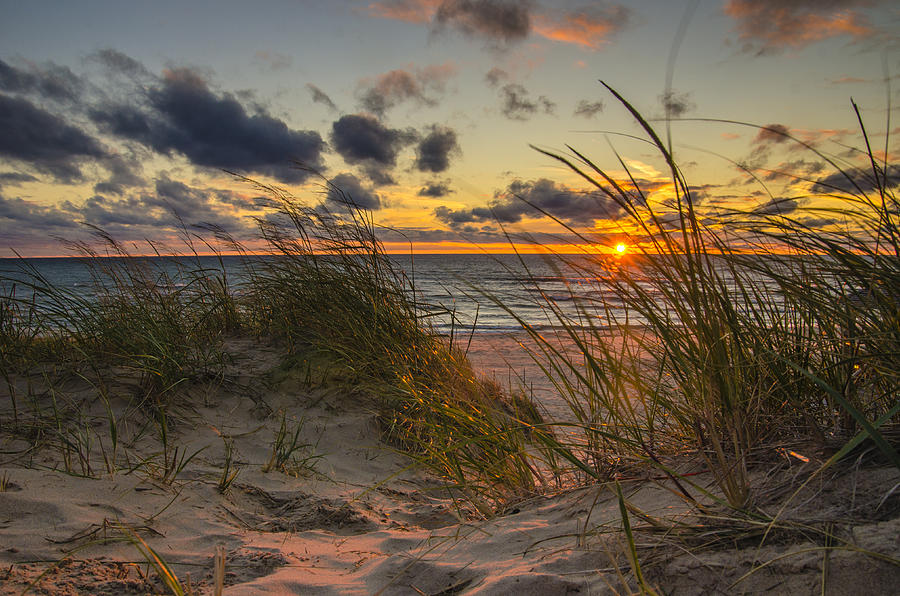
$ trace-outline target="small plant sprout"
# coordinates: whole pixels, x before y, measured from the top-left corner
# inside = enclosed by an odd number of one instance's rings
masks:
[[[221,475],[217,484],[217,489],[220,493],[224,494],[231,486],[241,470],[236,464],[234,460],[234,440],[223,436],[224,447],[225,453],[225,457]]]

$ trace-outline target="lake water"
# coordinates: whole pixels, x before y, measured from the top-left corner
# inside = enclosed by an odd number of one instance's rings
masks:
[[[588,309],[592,325],[607,325],[610,317],[620,317],[625,314],[615,296],[596,283],[597,278],[610,274],[608,268],[598,259],[582,256],[561,258],[538,255],[473,255],[433,254],[429,255],[391,255],[392,261],[407,274],[416,289],[418,300],[435,307],[432,323],[441,333],[474,331],[490,333],[522,329],[516,317],[537,328],[558,325],[558,320],[546,310],[546,298],[552,299],[567,317],[584,322],[585,313],[578,310],[575,305],[595,305]],[[91,268],[78,258],[31,258],[27,259],[0,259],[0,290],[7,294],[13,281],[36,274],[55,286],[90,299],[96,287]],[[218,270],[224,265],[230,283],[240,288],[246,257],[232,256],[218,257],[173,258],[161,257],[137,257],[151,265],[151,269],[176,278],[178,268]],[[20,298],[23,294],[21,287],[15,291]],[[571,266],[567,261],[573,261],[578,267]]]

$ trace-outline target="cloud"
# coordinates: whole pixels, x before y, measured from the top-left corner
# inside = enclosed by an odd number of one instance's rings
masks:
[[[89,230],[82,224],[86,223],[103,229],[121,242],[139,242],[148,237],[158,240],[175,236],[184,224],[189,225],[207,223],[220,227],[238,238],[252,238],[256,236],[256,225],[253,219],[240,214],[239,209],[253,208],[252,199],[243,200],[238,193],[208,188],[192,187],[163,175],[156,180],[154,192],[141,192],[115,199],[99,194],[90,197],[80,204],[64,201],[56,205],[48,206],[17,198],[0,197],[0,228],[10,231],[3,240],[20,250],[46,251],[47,238],[55,236],[87,237]]]
[[[423,243],[459,242],[484,244],[493,243],[501,243],[508,246],[510,238],[488,226],[481,226],[469,225],[459,227],[452,230],[440,229],[410,228],[395,228],[378,230],[378,237],[382,242]]]
[[[509,80],[509,74],[504,70],[498,67],[494,67],[485,74],[485,81],[492,87],[497,87],[500,83]]]
[[[776,144],[783,143],[789,140],[790,131],[785,125],[774,123],[761,128],[753,140],[753,144]]]
[[[433,125],[428,134],[419,141],[417,148],[417,157],[414,165],[418,171],[438,173],[444,171],[450,167],[450,155],[460,152],[456,133],[452,128]]]
[[[454,210],[441,206],[434,210],[435,217],[454,228],[465,224],[483,222],[517,223],[525,217],[542,217],[541,210],[552,216],[576,226],[591,225],[597,219],[617,219],[621,214],[621,210],[617,204],[605,195],[595,191],[587,192],[565,188],[546,178],[531,181],[513,181],[506,190],[495,194],[495,199],[488,207]]]
[[[444,0],[437,8],[433,20],[434,25],[439,29],[451,27],[473,37],[481,37],[493,42],[506,43],[521,40],[527,37],[531,30],[530,2],[523,0]]]
[[[659,100],[665,111],[666,117],[679,118],[697,107],[690,99],[690,93],[679,93],[674,90],[670,89],[659,96]]]
[[[535,101],[531,99],[528,92],[522,85],[510,83],[503,86],[500,90],[500,95],[502,103],[501,110],[505,117],[514,120],[526,120],[531,116],[542,110],[545,114],[553,114],[555,110],[556,104],[541,94]]]
[[[0,172],[0,189],[5,185],[15,186],[23,183],[39,181],[38,179],[30,174],[19,172]]]
[[[604,103],[601,101],[591,102],[587,100],[580,100],[575,109],[572,115],[587,118],[592,118],[597,114],[603,111],[604,107]]]
[[[29,164],[38,171],[50,174],[60,181],[69,182],[81,179],[80,163],[89,158],[102,158],[107,154],[97,140],[88,135],[80,129],[68,124],[59,117],[44,110],[23,99],[0,95],[0,144],[0,155]]]
[[[96,183],[94,187],[94,192],[104,194],[113,194],[122,195],[127,188],[141,186],[145,184],[144,179],[139,175],[142,169],[140,162],[136,160],[127,160],[122,157],[114,154],[101,162],[109,173],[109,178],[104,181]]]
[[[871,170],[854,169],[843,172],[837,172],[818,179],[812,187],[813,192],[826,193],[842,192],[853,194],[858,194],[860,190],[864,192],[871,192],[878,189],[878,185]],[[900,186],[900,165],[888,165],[886,172],[880,175],[885,177],[880,181],[887,188],[895,188]]]
[[[150,88],[147,93],[149,111],[126,105],[112,105],[91,110],[90,117],[112,133],[141,143],[163,154],[180,153],[196,165],[269,175],[283,182],[302,182],[310,174],[306,171],[290,166],[289,161],[294,160],[314,169],[323,167],[321,159],[325,144],[318,132],[291,129],[283,122],[259,108],[251,115],[231,93],[215,94],[196,72],[186,69],[166,70],[159,84]]]
[[[326,106],[333,111],[337,111],[337,107],[330,97],[323,91],[315,85],[311,83],[307,83],[306,87],[311,92],[313,103],[320,103]]]
[[[1,248],[8,248],[7,242],[14,242],[20,239],[29,240],[35,240],[32,236],[41,238],[41,242],[46,242],[48,234],[58,233],[59,229],[69,229],[77,226],[70,214],[65,212],[58,207],[43,205],[17,198],[9,198],[0,194],[0,228],[4,229],[4,244]]]
[[[326,203],[330,206],[344,209],[351,207],[369,210],[379,210],[383,205],[381,197],[372,190],[364,188],[357,177],[349,173],[342,173],[337,175],[330,180],[330,186],[326,198]]]
[[[457,68],[451,61],[442,65],[434,65],[409,71],[400,69],[396,69],[379,75],[373,79],[365,79],[361,82],[359,94],[361,105],[366,109],[380,116],[388,110],[403,102],[412,100],[420,105],[435,106],[438,101],[428,93],[443,93],[447,80],[456,74]]]
[[[546,10],[537,10],[532,0],[383,0],[369,4],[369,15],[418,24],[429,24],[435,32],[453,29],[469,36],[485,39],[490,46],[501,47],[526,39],[533,33],[549,40],[576,45],[586,49],[598,49],[629,24],[632,12],[625,5],[611,2],[595,2],[584,8],[567,12],[556,6],[548,6]]]
[[[382,115],[390,108],[406,100],[413,99],[422,104],[434,106],[435,102],[425,95],[420,84],[411,73],[401,70],[394,70],[378,76],[375,82],[361,93],[360,102],[364,108],[378,115]]]
[[[190,186],[163,173],[153,182],[153,192],[139,192],[115,200],[100,194],[91,197],[79,206],[65,204],[70,212],[76,213],[86,222],[102,228],[112,233],[114,237],[135,238],[145,226],[156,230],[171,231],[180,229],[183,225],[212,224],[237,236],[251,236],[257,228],[250,218],[238,214],[237,208],[253,208],[251,201],[240,201],[234,192],[211,188]]]
[[[766,216],[771,215],[787,215],[797,210],[798,206],[798,202],[794,199],[790,198],[774,198],[769,201],[753,209],[753,214]]]
[[[790,2],[779,0],[728,0],[724,8],[725,13],[735,20],[743,51],[759,55],[778,52],[786,48],[801,48],[818,41],[847,34],[856,40],[870,36],[874,31],[859,9],[874,4],[869,0],[794,0]]]
[[[261,50],[254,53],[253,61],[257,66],[270,71],[281,71],[286,70],[291,67],[293,61],[291,57],[287,55],[272,51]]]
[[[765,166],[769,159],[775,147],[786,143],[792,139],[788,136],[792,133],[786,126],[776,123],[772,123],[760,128],[751,142],[753,149],[745,158],[738,163],[738,168],[752,170]],[[747,179],[744,183],[751,183]]]
[[[372,184],[377,187],[397,184],[390,170],[392,166],[379,164],[372,161],[367,161],[361,166],[362,171]]]
[[[596,49],[609,42],[609,38],[624,28],[629,22],[631,13],[627,7],[622,5],[601,2],[575,12],[565,13],[559,16],[554,12],[552,16],[548,15],[537,15],[534,19],[534,32],[548,39],[561,42],[574,44],[585,48]]]
[[[111,48],[108,48],[100,50],[89,56],[89,59],[99,63],[108,69],[114,72],[120,73],[132,78],[147,77],[152,77],[151,73],[138,61],[119,51]]]
[[[836,85],[842,84],[846,84],[867,83],[872,81],[862,78],[851,76],[845,76],[837,78],[828,79],[829,83]]]
[[[434,198],[438,198],[446,196],[455,192],[450,187],[448,181],[434,181],[427,184],[418,190],[417,195],[420,196]]]
[[[20,69],[0,60],[0,90],[12,93],[35,95],[49,100],[68,102],[76,102],[84,87],[84,81],[76,75],[67,67],[49,63],[42,66],[33,65],[27,70]]]
[[[347,163],[354,164],[369,160],[383,166],[394,166],[400,149],[415,140],[415,133],[388,128],[374,117],[364,114],[344,115],[332,124],[331,140],[335,149]]]
[[[825,162],[809,161],[802,159],[795,159],[797,160],[785,161],[779,164],[763,177],[763,180],[770,181],[787,178],[789,184],[797,184],[801,183],[810,176],[823,171],[825,167]]]
[[[527,37],[531,31],[530,1],[526,0],[383,0],[369,5],[369,13],[377,17],[422,24],[429,23],[434,31],[453,29],[469,36],[482,38],[495,45],[518,41]]]

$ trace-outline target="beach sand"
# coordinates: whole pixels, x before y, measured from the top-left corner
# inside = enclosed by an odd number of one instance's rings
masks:
[[[194,594],[213,594],[216,548],[224,548],[225,594],[396,594],[401,595],[506,594],[611,594],[636,592],[614,488],[608,485],[577,487],[534,496],[487,520],[454,502],[439,481],[417,470],[413,462],[380,441],[375,413],[364,398],[325,387],[309,388],[298,375],[272,375],[280,356],[272,346],[243,338],[229,344],[233,358],[223,383],[185,388],[170,423],[171,444],[180,447],[176,459],[200,450],[172,480],[162,465],[106,472],[101,453],[110,449],[105,409],[82,382],[70,380],[60,393],[39,395],[44,408],[51,398],[83,401],[79,408],[92,435],[90,478],[64,472],[60,449],[29,450],[29,442],[4,433],[0,439],[0,593],[71,594],[141,594],[166,589],[135,543],[135,536],[150,546]],[[900,586],[900,568],[883,558],[900,558],[900,505],[897,487],[900,477],[895,468],[845,465],[810,485],[783,515],[820,520],[840,514],[835,532],[857,549],[823,550],[812,534],[782,532],[761,547],[759,531],[725,546],[686,549],[651,528],[655,516],[696,523],[665,479],[621,479],[628,505],[645,516],[632,519],[647,582],[665,594],[820,593],[824,574],[828,594],[891,594]],[[523,371],[538,395],[552,389],[517,345],[521,337],[476,335],[468,352],[478,367],[501,381]],[[141,433],[127,399],[116,396],[110,404],[121,425],[120,461],[163,460],[160,443],[152,430]],[[300,462],[284,471],[264,472],[281,419],[282,411],[290,429],[302,420]],[[223,495],[217,488],[225,459],[225,437],[233,443],[238,475]],[[779,472],[802,480],[818,463],[794,461]],[[110,395],[128,395],[128,378],[123,376],[121,386],[110,388]],[[75,459],[69,463],[77,472],[83,468]]]

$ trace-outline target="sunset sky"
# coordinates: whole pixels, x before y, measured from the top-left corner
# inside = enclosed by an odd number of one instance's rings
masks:
[[[335,205],[321,183],[330,180],[389,229],[382,235],[390,248],[434,252],[468,249],[468,242],[507,247],[500,227],[535,232],[559,230],[517,195],[614,248],[622,215],[613,204],[557,163],[528,146],[566,153],[567,143],[624,179],[613,146],[642,186],[663,201],[670,191],[663,162],[650,146],[627,135],[645,135],[599,80],[618,90],[664,133],[670,115],[674,151],[699,201],[708,206],[752,208],[780,198],[802,219],[809,196],[835,180],[833,167],[775,132],[696,119],[735,119],[788,133],[849,166],[862,165],[862,141],[850,99],[858,104],[878,156],[898,152],[900,91],[900,5],[878,0],[523,1],[465,0],[133,2],[4,2],[0,28],[0,256],[62,254],[57,237],[81,238],[90,223],[125,241],[171,238],[177,222],[218,224],[240,238],[252,238],[256,217],[266,217],[258,191],[226,170],[284,188],[311,205]],[[290,164],[296,159],[321,173],[321,178]],[[685,25],[683,41],[673,53],[681,22]],[[735,161],[755,171],[758,181],[734,165]]]

